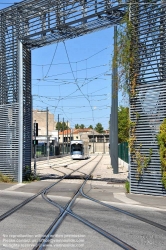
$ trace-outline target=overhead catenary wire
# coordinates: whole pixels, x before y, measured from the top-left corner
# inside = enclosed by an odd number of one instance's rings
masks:
[[[84,70],[86,71],[86,77],[81,79],[79,77],[79,82],[83,81],[80,87],[82,87],[86,85],[88,86],[88,84],[100,78],[101,78],[102,81],[104,79],[100,77],[108,72],[106,70],[104,73],[96,75],[92,77],[87,77],[87,70],[90,70],[94,68],[99,67],[105,66],[108,64],[103,64],[90,67],[87,67],[87,61],[94,56],[107,49],[111,46],[108,46],[103,49],[85,59],[74,62],[76,63],[81,62],[86,61],[86,68],[81,69],[75,68],[77,69],[72,71],[77,74],[77,72]],[[45,85],[41,84],[43,82],[50,82],[54,83],[51,87],[56,86],[60,86],[68,84],[72,84],[75,83],[75,79],[76,79],[74,76],[74,82],[72,80],[70,83],[70,79],[49,79],[54,77],[53,76],[51,76],[47,73],[43,79],[34,79],[32,80],[37,80],[40,84],[40,86],[37,83],[36,86],[39,86],[40,88]],[[54,112],[60,107],[59,104],[61,101],[66,100],[71,96],[78,91],[80,90],[78,89],[74,91],[67,96],[59,96],[59,98],[55,99],[59,102],[57,103],[55,103],[54,108],[55,106]],[[49,69],[54,65],[58,65],[54,63],[53,64],[53,59],[50,64],[44,64],[40,65],[36,64],[39,66],[42,66],[42,68],[49,65],[50,66]],[[42,101],[43,105],[44,103],[48,106],[51,100],[47,98],[47,102],[46,99]],[[96,100],[99,102],[106,100],[106,98],[102,99],[100,97],[100,100]],[[88,104],[90,100],[88,95],[85,95],[86,98],[87,96]],[[61,73],[62,76],[62,74],[64,75],[70,73],[68,72],[64,72],[66,73]],[[69,65],[70,61],[68,57],[68,63],[63,63]],[[94,110],[91,104],[90,108],[91,106],[92,113]],[[55,85],[55,80],[57,82],[58,80],[58,84],[56,84]],[[40,102],[42,98],[43,97],[40,97]],[[93,97],[93,101],[96,101],[94,98]],[[48,87],[49,85],[47,84],[46,86]],[[35,86],[35,85],[34,83],[33,86]],[[54,54],[53,57],[54,59]],[[77,78],[78,80],[78,75]]]
[[[89,103],[90,107],[91,107],[93,113],[93,110],[89,100],[84,94],[81,89],[79,85],[78,84],[73,71],[70,61],[68,53],[65,42],[64,40],[63,42],[65,49],[66,53],[69,63],[73,77],[77,86],[77,87],[82,94]]]
[[[86,61],[97,55],[107,49],[111,47],[113,45],[111,44],[106,47],[100,50],[95,53],[84,59],[80,60],[74,62],[70,61],[71,64],[75,64],[76,62],[76,64],[80,62]],[[63,64],[61,65],[65,64],[69,64],[69,62],[61,62],[63,63],[60,62],[55,64],[52,63],[52,66],[60,65]],[[39,67],[44,66],[48,66],[51,64],[40,64],[42,65],[38,64],[31,64],[34,66],[39,66]]]
[[[47,77],[50,70],[53,62],[54,60],[55,55],[57,51],[58,46],[58,42],[56,45],[56,47],[52,58],[51,65],[50,63],[49,68],[44,78],[46,78]]]
[[[84,80],[82,85],[83,86],[84,86],[96,80],[107,80],[104,78],[105,79],[99,77],[101,76],[108,72],[107,70],[106,72],[102,73],[91,78],[89,78],[90,80],[89,81],[85,83]],[[66,81],[65,83],[61,83],[56,85],[54,84],[55,85],[50,85],[50,86],[54,86],[54,87],[58,86],[65,85],[73,83],[74,82],[70,82]],[[45,86],[49,86],[48,84],[46,85],[45,85],[41,84],[43,85],[33,84],[35,86],[39,86],[40,87]],[[72,94],[76,92],[75,90]],[[82,79],[83,81],[84,79],[85,78]]]
[[[73,72],[75,72],[77,75],[77,72],[82,71],[87,71],[87,69],[92,69],[101,67],[108,66],[108,64],[101,64],[103,65],[98,65],[96,66],[83,69],[79,69],[78,71],[78,69],[74,71],[74,69]],[[54,75],[49,76],[45,76],[44,79],[47,78],[47,79],[53,77],[67,74],[72,73],[70,72],[66,72],[62,73]],[[86,76],[85,79],[87,78]],[[50,70],[50,67],[49,68]],[[76,78],[77,80],[77,77]]]
[[[45,86],[53,88],[55,86],[62,90],[61,92],[63,95],[59,94],[59,97],[56,93],[56,97],[53,93],[52,99],[48,95],[49,93],[46,88],[46,93],[47,97],[43,98],[39,93],[43,93],[38,91],[39,96],[36,96],[35,98],[37,105],[42,102],[45,106],[49,106],[49,110],[53,110],[57,115],[58,110],[62,110],[60,111],[64,113],[66,118],[66,115],[69,121],[70,119],[67,114],[71,115],[66,109],[66,102],[62,103],[64,100],[68,102],[73,100],[87,98],[90,107],[93,113],[94,107],[98,103],[91,105],[95,101],[101,103],[108,99],[101,96],[94,96],[94,94],[88,92],[84,93],[82,87],[87,86],[91,83],[95,83],[96,86],[101,86],[99,81],[107,80],[102,76],[111,70],[98,73],[103,69],[100,67],[109,65],[107,64],[100,64],[89,66],[92,62],[88,61],[92,56],[90,56],[83,60],[77,60],[75,63],[75,68],[72,64],[68,56],[68,63],[63,63],[70,66],[71,71],[64,72],[54,75],[50,74],[52,70],[56,71],[50,67],[52,67],[59,64],[58,63],[53,63],[55,56],[55,50],[53,53],[51,62],[48,64],[37,65],[43,69],[47,66],[47,70],[44,70],[45,73],[42,78],[33,78],[33,86],[37,86],[39,89]],[[83,94],[81,92],[82,98],[79,94],[73,97],[74,93],[78,94],[79,88],[72,92],[74,85],[71,89],[70,86],[67,91],[68,95],[63,93],[66,93],[65,88],[63,90],[63,87],[71,85],[71,84],[76,85],[76,80]],[[72,73],[73,78],[72,79],[68,77],[61,79],[56,75],[61,75],[64,76]],[[78,62],[86,61],[86,67],[79,67]],[[85,76],[81,78],[77,73],[85,70]],[[96,67],[98,74],[91,76],[93,71]],[[100,51],[104,51],[108,46],[105,48],[92,55],[97,55]],[[58,89],[55,89],[51,92],[57,93]],[[101,109],[103,110],[103,105],[101,105]],[[63,70],[63,68],[57,68],[58,69]],[[94,120],[94,114],[92,119],[90,120]],[[37,64],[33,64],[34,67]],[[101,68],[99,72],[98,68]],[[34,81],[38,81],[35,84]],[[59,66],[62,65],[60,62]]]

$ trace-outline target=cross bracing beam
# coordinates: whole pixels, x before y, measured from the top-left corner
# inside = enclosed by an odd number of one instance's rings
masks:
[[[115,24],[119,23],[124,15],[125,11],[126,4],[122,2],[123,3],[118,3],[118,1],[101,0],[83,0],[79,1],[51,0],[27,0],[14,5],[10,7],[0,11],[1,16],[5,15],[6,27],[17,27],[15,32],[19,39],[29,48],[34,48],[43,46],[47,44],[53,43],[83,35],[91,32],[105,28]]]

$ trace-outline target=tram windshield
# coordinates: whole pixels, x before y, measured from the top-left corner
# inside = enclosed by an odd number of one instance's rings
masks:
[[[72,144],[71,147],[71,154],[80,154],[81,156],[83,149],[83,145],[81,144]]]

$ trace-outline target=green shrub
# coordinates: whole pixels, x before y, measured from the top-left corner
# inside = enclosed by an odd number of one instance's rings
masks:
[[[125,182],[125,188],[127,193],[131,192],[130,191],[130,183],[127,179]]]
[[[35,175],[35,174],[31,169],[29,166],[26,166],[23,171],[24,173],[24,181],[28,181],[29,182],[37,180],[37,181],[40,180],[39,176]]]
[[[166,189],[166,172],[163,172],[162,181],[162,183],[165,189]]]
[[[166,189],[166,118],[165,118],[162,123],[161,123],[159,132],[157,136],[158,143],[159,147],[159,151],[161,164],[161,171],[162,177],[161,181],[165,189]]]

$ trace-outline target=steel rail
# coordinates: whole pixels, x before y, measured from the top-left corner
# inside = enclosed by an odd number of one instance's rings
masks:
[[[89,175],[87,176],[85,180],[81,185],[79,189],[78,189],[73,197],[68,203],[65,207],[63,207],[57,203],[48,198],[46,193],[45,195],[43,192],[42,196],[46,201],[59,208],[60,209],[60,213],[59,217],[55,220],[47,230],[44,235],[39,241],[37,245],[32,249],[35,250],[43,250],[49,243],[51,236],[52,235],[53,235],[67,215],[69,215],[73,217],[86,225],[100,234],[113,242],[122,248],[126,250],[137,250],[125,242],[116,237],[108,232],[90,222],[89,221],[74,213],[71,209],[75,201],[80,194],[80,191],[87,181],[95,169],[98,165],[102,158],[102,156],[100,160],[91,171]]]
[[[57,168],[61,167],[65,167],[69,165],[71,165],[79,161],[79,160],[74,161],[74,162],[70,160],[68,161],[64,162],[66,161],[61,162],[51,165],[51,162],[49,162],[49,166],[48,166],[47,162],[43,168],[41,167],[43,166],[39,166],[43,164],[44,163],[42,163],[38,165],[37,166],[39,170],[46,168],[45,167],[54,169],[54,167],[55,169],[57,165]],[[64,166],[60,166],[59,164],[62,164],[65,163],[63,164],[68,163]]]
[[[166,226],[160,224],[153,221],[147,219],[138,215],[132,213],[116,207],[100,201],[93,198],[85,194],[84,195],[83,188],[84,187],[81,187],[80,192],[81,195],[86,198],[90,200],[106,207],[115,210],[113,211],[117,211],[133,218],[146,223],[154,226],[165,231],[166,231]]]
[[[17,211],[31,201],[36,198],[44,192],[46,192],[55,185],[59,183],[59,182],[63,180],[67,177],[71,175],[73,173],[80,169],[84,166],[88,164],[90,162],[94,160],[97,156],[96,157],[92,159],[92,160],[87,163],[86,163],[77,169],[72,171],[70,174],[64,175],[61,179],[56,182],[55,182],[42,190],[36,194],[28,198],[19,204],[9,210],[0,216],[0,222],[4,220],[4,219],[8,217],[12,214]]]
[[[58,206],[60,209],[60,214],[53,222],[43,235],[42,239],[41,237],[37,244],[32,250],[43,249],[50,239],[51,235],[55,232],[61,223],[68,212],[75,201],[78,195],[79,195],[79,191],[84,182],[86,182],[90,176],[101,160],[103,156],[102,154],[102,156],[98,162],[93,168],[89,174],[79,188],[75,193],[68,203],[66,204],[65,208],[61,208],[61,207],[59,204]],[[47,195],[47,191],[46,191],[44,192],[43,192],[42,196],[45,200],[54,205],[54,202],[45,195]]]
[[[52,235],[56,231],[58,227],[66,215],[69,215],[75,218],[91,228],[112,241],[116,244],[127,250],[132,249],[136,249],[131,246],[126,243],[127,242],[122,241],[113,235],[99,227],[78,215],[73,212],[70,207],[74,202],[78,195],[80,194],[87,199],[97,203],[101,205],[119,212],[138,220],[146,223],[156,227],[165,231],[166,231],[166,227],[160,224],[142,217],[137,215],[118,208],[90,197],[84,194],[82,188],[83,190],[83,187],[86,183],[87,179],[86,179],[79,189],[79,193],[76,194],[76,197],[74,197],[74,201],[70,202],[66,207],[60,206],[57,202],[53,201],[44,194],[42,194],[42,196],[46,201],[55,206],[59,208],[60,212],[60,214],[58,218],[53,223],[57,222],[57,226],[53,231],[52,226],[50,226]],[[47,242],[41,246],[37,248],[38,247],[32,249],[34,250],[42,250],[48,244],[49,240],[48,236],[47,238]]]
[[[136,250],[135,248],[125,242],[121,240],[115,236],[106,231],[90,222],[87,220],[70,211],[68,211],[68,214],[80,221],[86,225],[99,233],[116,244],[122,248],[126,250]]]
[[[70,168],[68,168],[68,165],[71,165],[76,163],[80,161],[81,160],[76,160],[74,161],[70,159],[71,160],[67,161],[67,165],[63,166],[60,166],[59,164],[63,164],[63,162],[65,163],[65,161],[58,163],[57,165],[57,163],[50,166],[47,166],[47,168],[50,168],[54,170],[63,174],[65,174],[65,173],[61,171],[56,169],[57,167],[55,167],[53,166],[58,165],[58,167],[59,169],[60,167],[63,168],[71,170],[74,170]],[[38,165],[38,170],[40,170],[45,169],[43,168],[39,166]],[[39,175],[40,178],[44,178],[43,177]],[[79,171],[77,171],[80,173],[83,173]],[[57,179],[59,178],[58,176]],[[51,164],[51,161],[50,162]]]

